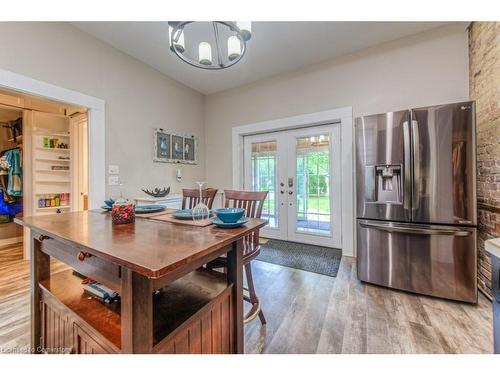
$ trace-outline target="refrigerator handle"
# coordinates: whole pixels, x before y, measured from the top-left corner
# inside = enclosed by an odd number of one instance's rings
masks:
[[[412,209],[415,210],[419,208],[420,196],[421,185],[422,181],[420,179],[420,172],[421,168],[420,163],[420,146],[418,123],[416,120],[412,119],[411,121],[412,131],[412,137],[413,145],[412,143],[413,155],[413,184],[412,205]],[[413,112],[412,115],[413,118]]]
[[[404,150],[403,148],[404,160],[404,166],[403,199],[403,207],[406,211],[410,209],[411,191],[411,177],[412,175],[411,166],[410,139],[409,122],[404,120],[403,125],[403,142]]]
[[[448,235],[460,237],[465,237],[471,235],[472,231],[461,229],[450,229],[444,228],[440,229],[428,228],[420,228],[408,227],[400,226],[388,223],[375,223],[363,221],[360,221],[360,226],[366,228],[370,228],[390,232],[405,233],[409,234],[426,235]]]

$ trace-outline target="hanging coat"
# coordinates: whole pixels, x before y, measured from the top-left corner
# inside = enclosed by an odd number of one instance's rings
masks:
[[[5,157],[10,166],[9,171],[7,190],[7,194],[12,197],[18,197],[22,196],[22,168],[21,153],[19,149],[13,149],[5,152]]]

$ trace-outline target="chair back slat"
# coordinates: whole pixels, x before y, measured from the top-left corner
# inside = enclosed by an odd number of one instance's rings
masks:
[[[182,209],[192,209],[200,202],[199,189],[182,189]],[[207,188],[202,190],[202,202],[211,210],[216,195],[218,190],[211,188]]]
[[[246,211],[246,216],[252,218],[261,218],[264,202],[269,191],[256,192],[246,191],[224,190],[225,202],[225,207],[227,208],[231,207],[240,208],[244,208]],[[244,242],[252,243],[254,244],[253,249],[256,249],[259,242],[259,232],[258,230],[248,235],[244,238]],[[245,248],[250,249],[247,245]]]

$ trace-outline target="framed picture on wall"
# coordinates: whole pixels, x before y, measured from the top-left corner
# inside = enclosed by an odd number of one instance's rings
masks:
[[[154,161],[157,162],[182,163],[189,164],[197,164],[197,138],[192,135],[184,135],[174,134],[173,132],[159,128],[154,129]]]
[[[196,138],[193,136],[189,137],[185,137],[184,140],[184,159],[185,163],[189,163],[196,164],[197,162],[197,145]]]
[[[176,162],[179,161],[181,162],[184,161],[184,137],[179,135],[176,135],[172,134],[172,161]]]
[[[161,162],[170,162],[172,157],[171,154],[171,134],[168,132],[160,128],[156,128],[154,132],[154,161]]]

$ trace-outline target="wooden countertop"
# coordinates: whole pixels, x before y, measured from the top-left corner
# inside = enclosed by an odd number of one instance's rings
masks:
[[[222,229],[214,226],[200,227],[155,221],[137,218],[135,224],[112,225],[111,216],[103,213],[92,211],[84,211],[59,214],[26,217],[14,220],[18,223],[49,236],[81,246],[83,250],[119,265],[124,266],[150,278],[159,278],[189,262],[197,260],[264,226],[266,221],[259,219],[252,219],[243,227],[231,229]]]
[[[496,238],[492,239],[485,241],[485,250],[492,255],[498,258],[500,258],[500,238]]]

